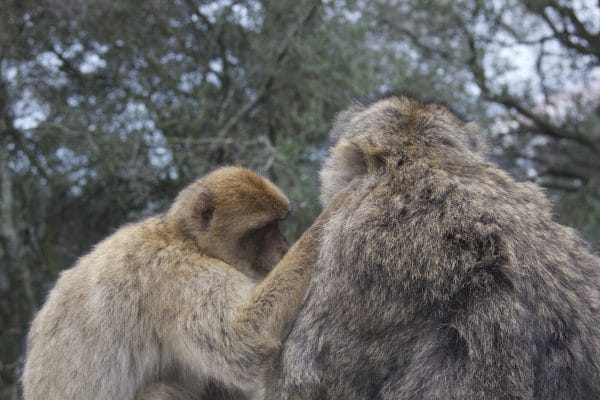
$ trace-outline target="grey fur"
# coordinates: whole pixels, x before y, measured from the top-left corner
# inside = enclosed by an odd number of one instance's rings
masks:
[[[484,158],[485,145],[472,124],[467,124],[442,105],[421,102],[405,97],[389,97],[368,106],[354,106],[339,117],[332,133],[336,140],[321,174],[321,199],[325,205],[338,190],[351,184],[344,207],[327,221],[319,256],[306,299],[272,373],[266,397],[272,399],[600,399],[600,260],[574,230],[553,222],[551,208],[541,189],[534,184],[518,182]]]

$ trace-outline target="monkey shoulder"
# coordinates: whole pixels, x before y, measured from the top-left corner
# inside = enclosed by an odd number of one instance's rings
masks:
[[[123,318],[142,312],[140,308],[157,311],[182,302],[190,303],[196,297],[218,296],[220,290],[224,290],[222,297],[228,293],[248,293],[256,283],[231,266],[217,259],[206,256],[192,244],[167,231],[158,216],[141,221],[125,225],[99,243],[87,254],[83,256],[70,268],[62,271],[37,318],[40,322],[43,318],[86,322],[94,321],[104,314],[103,309],[119,310]]]
[[[541,190],[534,185],[518,183],[491,164],[483,164],[475,171],[463,169],[445,170],[424,165],[391,178],[381,179],[368,178],[350,194],[349,205],[328,222],[322,253],[323,261],[335,265],[354,265],[359,272],[364,268],[364,277],[368,282],[373,280],[373,266],[377,266],[378,275],[403,287],[410,283],[410,289],[431,299],[446,301],[462,292],[476,296],[491,289],[503,291],[512,290],[527,273],[529,266],[523,264],[522,254],[527,243],[539,235],[539,231],[553,227],[547,202]]]
[[[179,245],[171,245],[158,252],[153,269],[157,270],[156,276],[160,278],[154,280],[156,287],[151,289],[157,293],[151,298],[161,299],[160,307],[167,314],[176,319],[189,316],[196,318],[200,315],[209,315],[233,309],[242,302],[256,285],[256,281],[248,277],[232,266],[221,260],[206,255],[194,249]]]

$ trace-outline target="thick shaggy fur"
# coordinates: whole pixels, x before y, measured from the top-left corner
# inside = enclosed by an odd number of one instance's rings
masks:
[[[322,200],[326,205],[333,194],[350,184],[344,207],[327,221],[319,257],[305,302],[273,371],[268,394],[269,399],[587,399],[600,399],[600,261],[574,230],[553,222],[550,204],[535,184],[517,182],[485,159],[484,146],[475,126],[463,121],[444,106],[403,97],[388,97],[369,105],[356,104],[339,116],[332,131],[335,142],[322,170]]]
[[[215,382],[222,388],[234,388],[251,396],[262,391],[265,369],[274,351],[278,349],[285,324],[292,316],[304,293],[315,258],[315,236],[310,229],[265,278],[263,272],[271,269],[288,248],[277,229],[277,221],[288,214],[289,201],[273,184],[246,169],[231,167],[217,170],[184,189],[166,214],[125,226],[100,243],[73,267],[63,272],[43,307],[33,321],[29,334],[23,381],[25,400],[84,400],[128,400],[145,387],[138,399],[176,399],[203,398],[204,391]],[[257,284],[254,274],[264,279]]]

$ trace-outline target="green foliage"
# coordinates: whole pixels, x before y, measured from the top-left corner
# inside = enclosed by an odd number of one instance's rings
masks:
[[[3,0],[0,5],[0,346],[0,398],[19,398],[17,382],[27,324],[59,273],[120,225],[164,210],[178,191],[194,178],[220,165],[240,164],[254,169],[275,181],[291,198],[295,209],[283,228],[288,238],[295,239],[319,213],[317,173],[326,148],[326,136],[335,114],[353,100],[397,89],[447,102],[470,118],[478,120],[491,139],[495,158],[522,179],[533,179],[547,187],[562,222],[576,227],[594,244],[600,243],[600,203],[599,59],[597,17],[600,12],[596,3],[584,0],[571,7],[552,1],[360,1],[210,1],[188,0],[109,1]]]

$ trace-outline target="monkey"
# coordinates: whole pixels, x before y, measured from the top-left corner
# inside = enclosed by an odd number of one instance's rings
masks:
[[[518,182],[488,159],[486,144],[476,124],[462,119],[447,106],[402,95],[389,95],[370,103],[356,102],[338,115],[329,136],[334,144],[329,150],[320,173],[320,198],[324,206],[344,187],[346,202],[324,222],[321,241],[307,292],[290,331],[268,373],[266,399],[312,399],[579,399],[600,399],[600,259],[575,230],[554,222],[551,206],[542,189],[532,182]]]
[[[199,179],[180,192],[167,212],[123,227],[95,246],[91,252],[79,259],[73,267],[62,272],[45,303],[34,319],[27,337],[26,358],[22,380],[25,400],[52,399],[113,399],[154,398],[186,400],[200,398],[210,382],[215,382],[225,389],[229,388],[251,398],[262,395],[265,370],[273,353],[280,345],[282,335],[305,291],[320,235],[318,219],[290,249],[277,225],[289,213],[289,200],[273,183],[242,167],[225,167],[217,170]]]

